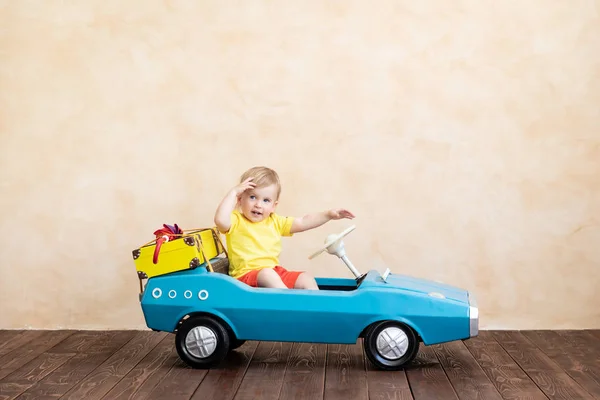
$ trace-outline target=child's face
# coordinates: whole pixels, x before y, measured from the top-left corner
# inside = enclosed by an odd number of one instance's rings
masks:
[[[277,189],[275,184],[264,187],[251,189],[247,190],[242,194],[239,202],[242,213],[247,219],[253,222],[260,222],[269,217],[274,210],[277,204],[276,194],[277,196]]]

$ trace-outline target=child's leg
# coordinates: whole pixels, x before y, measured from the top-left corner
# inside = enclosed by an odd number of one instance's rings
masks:
[[[273,271],[278,274],[285,287],[297,289],[304,289],[319,290],[318,286],[314,278],[309,274],[305,272],[301,271],[289,271],[281,266],[274,266]]]
[[[264,268],[259,271],[257,278],[257,287],[280,288],[287,288],[278,273],[274,271],[273,268]]]
[[[300,289],[319,290],[318,286],[315,279],[309,274],[305,272],[302,272],[298,277],[293,288]]]

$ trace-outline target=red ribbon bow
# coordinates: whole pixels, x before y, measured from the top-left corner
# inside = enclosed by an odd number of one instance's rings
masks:
[[[163,228],[157,230],[153,233],[156,237],[156,246],[153,257],[153,263],[156,264],[158,263],[158,258],[161,247],[163,243],[180,237],[183,232],[176,223],[174,226],[163,224]]]

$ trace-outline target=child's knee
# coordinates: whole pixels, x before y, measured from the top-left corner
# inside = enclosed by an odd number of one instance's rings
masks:
[[[257,276],[257,280],[258,286],[264,287],[279,288],[284,288],[286,287],[283,282],[280,276],[271,268],[264,268],[260,270]]]
[[[295,288],[300,289],[308,289],[317,290],[319,289],[315,279],[310,274],[306,273],[303,273],[298,276],[295,286]]]

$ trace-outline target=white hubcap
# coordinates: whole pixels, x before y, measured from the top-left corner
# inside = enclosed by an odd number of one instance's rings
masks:
[[[204,326],[199,326],[190,330],[186,336],[185,345],[190,354],[198,358],[205,358],[210,356],[215,350],[217,346],[217,336],[212,330]]]
[[[389,360],[395,360],[399,359],[406,354],[409,344],[407,335],[402,329],[395,327],[387,327],[378,334],[376,344],[377,350],[381,356]]]

